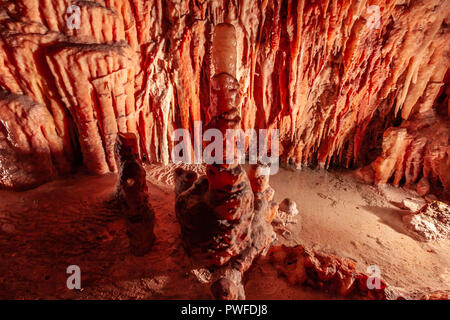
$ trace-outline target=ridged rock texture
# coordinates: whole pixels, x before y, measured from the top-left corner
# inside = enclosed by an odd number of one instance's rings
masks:
[[[10,159],[0,162],[0,186],[16,188],[31,187],[83,164],[93,174],[118,171],[113,157],[116,132],[130,132],[138,135],[142,159],[168,163],[173,143],[170,138],[174,128],[188,128],[193,136],[194,121],[204,120],[209,106],[209,60],[212,28],[229,17],[237,32],[237,76],[243,98],[240,105],[243,128],[279,128],[281,141],[280,149],[283,161],[297,166],[315,164],[325,167],[336,165],[349,167],[366,165],[372,162],[378,181],[384,182],[395,176],[396,183],[416,183],[422,176],[448,188],[449,136],[448,76],[450,36],[449,32],[450,4],[447,0],[371,0],[335,0],[313,1],[289,0],[229,0],[207,1],[171,0],[0,0],[0,109],[0,157]],[[420,127],[439,125],[440,140],[429,139]],[[75,11],[66,11],[71,4],[80,7],[80,29],[72,29]],[[43,162],[48,174],[42,175],[32,162],[32,153],[38,163]],[[397,145],[403,138],[414,140],[406,146]]]

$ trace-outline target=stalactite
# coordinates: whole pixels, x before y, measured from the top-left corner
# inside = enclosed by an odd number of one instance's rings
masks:
[[[138,135],[143,158],[168,164],[173,146],[170,138],[174,129],[185,128],[193,133],[195,120],[208,121],[210,75],[208,68],[211,29],[225,20],[236,28],[236,75],[242,98],[239,104],[242,128],[279,128],[282,147],[281,156],[284,162],[302,165],[318,164],[323,167],[356,163],[366,149],[361,148],[369,123],[377,111],[386,107],[386,99],[392,102],[389,107],[405,121],[435,107],[435,101],[444,83],[449,64],[449,34],[447,24],[450,14],[449,1],[441,0],[399,2],[382,0],[363,2],[354,0],[310,1],[200,1],[122,0],[61,1],[51,0],[0,0],[0,88],[10,93],[25,95],[48,109],[54,119],[58,135],[63,139],[63,155],[76,167],[74,159],[83,158],[83,163],[93,174],[117,170],[112,159],[116,132],[131,132]],[[71,4],[80,8],[79,27],[73,25],[73,13],[68,14],[67,9]],[[441,119],[448,121],[448,111]]]

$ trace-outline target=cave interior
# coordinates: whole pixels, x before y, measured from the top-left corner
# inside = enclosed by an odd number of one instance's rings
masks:
[[[210,299],[227,300],[450,299],[450,2],[446,0],[211,0],[0,0],[0,261],[0,299]]]

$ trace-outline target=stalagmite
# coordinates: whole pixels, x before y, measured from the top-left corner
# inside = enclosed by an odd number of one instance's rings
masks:
[[[450,0],[0,0],[0,299],[233,299],[448,299],[450,291],[450,81]],[[214,314],[213,309],[188,305],[182,314]],[[67,279],[66,270],[81,270],[81,277],[70,275],[76,286]]]
[[[149,201],[145,169],[142,166],[139,156],[138,146],[136,136],[130,133],[124,134],[119,132],[115,146],[115,153],[119,170],[119,177],[116,190],[116,196],[118,205],[126,220],[127,233],[130,243],[131,251],[134,255],[141,256],[149,252],[155,239],[153,230],[155,216],[154,211]]]
[[[233,155],[226,154],[226,131],[230,129],[238,129],[240,120],[237,107],[239,103],[239,86],[235,77],[236,46],[235,29],[231,24],[219,24],[214,30],[212,50],[212,75],[210,97],[210,106],[207,113],[210,120],[206,127],[220,130],[225,140],[219,142],[223,147],[223,154],[216,155],[216,160],[212,163],[207,161],[207,175],[198,179],[190,188],[185,191],[189,184],[180,189],[176,188],[177,195],[176,200],[176,211],[185,245],[190,255],[208,265],[213,265],[222,269],[216,273],[221,275],[211,288],[217,298],[244,297],[242,282],[242,274],[251,266],[252,262],[272,241],[272,229],[270,225],[272,210],[271,203],[274,191],[268,186],[268,177],[263,177],[254,167],[251,181],[237,160],[237,150],[233,147]],[[185,173],[178,171],[177,176],[181,181],[175,185],[183,185]],[[233,291],[239,292],[236,297]]]

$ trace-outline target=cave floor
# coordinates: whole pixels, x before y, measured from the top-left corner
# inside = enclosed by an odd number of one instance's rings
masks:
[[[116,178],[113,174],[95,177],[80,174],[49,183],[31,191],[19,193],[0,190],[0,299],[212,299],[208,285],[201,282],[202,277],[194,275],[189,259],[185,254],[180,242],[179,229],[174,212],[174,197],[170,172],[174,167],[149,165],[147,169],[151,202],[156,212],[156,242],[153,250],[144,257],[135,257],[129,254],[124,222],[117,212],[104,206],[113,193]],[[312,170],[292,171],[281,169],[279,173],[271,178],[271,184],[275,191],[275,200],[280,201],[287,197],[296,201],[299,212],[296,222],[280,232],[275,244],[295,245],[297,244],[356,260],[359,270],[365,272],[368,265],[378,265],[382,276],[389,284],[411,291],[450,290],[450,240],[425,243],[415,240],[402,224],[401,217],[402,211],[392,204],[408,197],[418,197],[412,192],[387,186],[375,187],[362,184],[353,179],[351,172],[333,172]],[[293,287],[280,277],[267,260],[262,256],[246,274],[246,299],[334,299],[326,293],[303,287]],[[66,270],[69,265],[77,265],[81,268],[82,290],[69,290],[66,286],[67,275]]]

